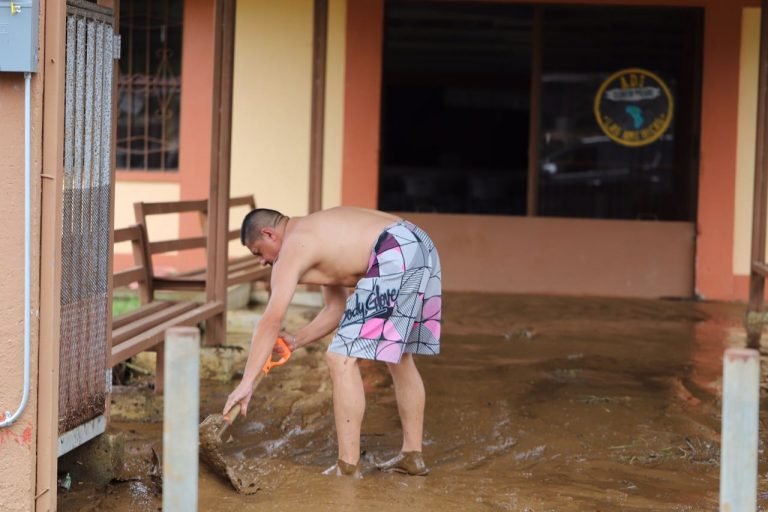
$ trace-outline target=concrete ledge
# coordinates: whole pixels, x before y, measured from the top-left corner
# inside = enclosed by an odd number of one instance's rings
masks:
[[[118,478],[124,462],[125,450],[125,441],[122,433],[105,433],[69,452],[58,459],[58,472],[66,475],[61,484],[65,488],[75,482],[85,481],[96,486],[101,487]]]
[[[227,317],[227,334],[233,334],[244,333],[249,335],[253,333],[254,328],[263,315],[261,313],[242,309],[228,312]]]

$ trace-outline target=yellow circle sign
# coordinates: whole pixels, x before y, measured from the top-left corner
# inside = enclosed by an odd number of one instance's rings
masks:
[[[669,128],[673,115],[673,98],[667,85],[659,76],[647,70],[636,68],[631,68],[615,72],[603,82],[595,96],[594,113],[600,127],[606,135],[619,144],[634,147],[648,145],[659,139]]]

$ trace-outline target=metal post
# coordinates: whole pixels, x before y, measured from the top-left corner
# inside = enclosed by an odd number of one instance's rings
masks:
[[[193,327],[175,327],[166,331],[165,352],[165,387],[163,437],[163,510],[167,512],[197,512],[198,492],[199,365],[200,334],[198,329]]]
[[[726,350],[724,358],[723,384],[722,432],[720,489],[720,512],[755,512],[757,504],[757,465],[760,359],[758,350],[742,348],[732,348]]]

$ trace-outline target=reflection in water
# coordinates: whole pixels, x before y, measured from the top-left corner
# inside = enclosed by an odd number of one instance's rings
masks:
[[[719,413],[718,391],[722,351],[727,345],[744,343],[740,325],[742,309],[739,305],[682,302],[463,294],[447,296],[442,355],[417,360],[427,388],[427,414],[425,424],[425,456],[433,471],[427,478],[382,474],[373,465],[397,453],[401,443],[399,420],[390,378],[384,365],[362,362],[368,406],[363,429],[364,480],[358,481],[319,475],[336,460],[329,379],[323,363],[323,346],[298,352],[292,362],[266,378],[256,393],[249,417],[231,428],[232,442],[225,445],[225,456],[258,470],[260,491],[253,496],[240,496],[206,468],[201,468],[200,509],[209,511],[272,510],[316,511],[321,510],[559,510],[716,510],[718,505]],[[103,510],[146,510],[148,500],[158,507],[161,499],[151,492],[141,494],[136,484],[113,483],[99,503]],[[208,382],[203,385],[201,418],[221,407],[232,385]],[[81,510],[92,492],[85,484],[59,499],[60,511]],[[146,438],[161,437],[159,425]]]

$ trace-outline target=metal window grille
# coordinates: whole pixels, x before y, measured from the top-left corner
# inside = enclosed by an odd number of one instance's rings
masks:
[[[126,170],[157,171],[174,171],[178,170],[181,78],[182,20],[183,0],[166,0],[158,1],[142,0],[121,2],[120,31],[122,39],[120,69],[118,80],[118,108],[116,154],[117,169]]]

